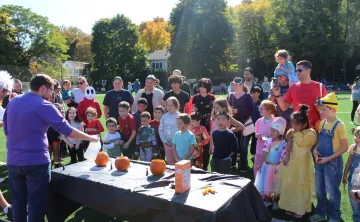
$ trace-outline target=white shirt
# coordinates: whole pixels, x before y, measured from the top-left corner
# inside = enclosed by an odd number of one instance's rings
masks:
[[[107,133],[104,137],[104,140],[107,141],[117,140],[119,139],[120,141],[121,137],[121,136],[119,132],[117,132],[114,134]],[[105,144],[104,142],[103,147],[106,149],[113,149],[115,147],[114,143]]]
[[[0,107],[0,120],[2,121],[4,116],[5,110],[1,105]]]
[[[72,95],[73,93],[75,103],[79,103],[78,104],[84,99],[85,95],[85,93],[80,90],[82,89],[76,88],[72,90]]]

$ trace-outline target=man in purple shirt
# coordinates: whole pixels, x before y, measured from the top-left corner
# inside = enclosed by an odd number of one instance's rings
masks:
[[[57,109],[47,100],[54,90],[54,80],[47,75],[39,74],[34,77],[30,83],[31,92],[23,95],[18,96],[10,101],[5,112],[3,121],[5,134],[7,137],[7,160],[13,205],[13,215],[14,221],[30,221],[39,222],[44,220],[47,205],[47,201],[50,179],[50,157],[48,149],[48,142],[46,133],[49,127],[51,127],[65,136],[81,140],[98,141],[98,137],[85,134],[71,127]]]

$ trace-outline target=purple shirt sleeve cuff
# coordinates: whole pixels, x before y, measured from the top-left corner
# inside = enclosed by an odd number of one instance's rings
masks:
[[[73,130],[73,129],[68,123],[65,119],[61,124],[59,128],[59,132],[67,137],[69,137]]]

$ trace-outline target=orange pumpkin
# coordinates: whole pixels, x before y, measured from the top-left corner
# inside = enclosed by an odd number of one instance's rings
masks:
[[[164,160],[160,159],[156,159],[152,160],[150,165],[150,169],[153,175],[160,175],[164,174],[164,173],[166,169],[166,164]]]
[[[107,164],[109,160],[109,157],[107,153],[105,152],[99,152],[95,161],[96,165],[100,167],[105,167]]]
[[[130,165],[130,161],[128,157],[124,156],[122,156],[118,157],[115,161],[115,166],[118,171],[127,171]]]

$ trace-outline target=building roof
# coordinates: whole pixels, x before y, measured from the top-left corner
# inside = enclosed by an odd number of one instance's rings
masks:
[[[66,66],[66,64],[67,64],[73,68],[84,68],[84,64],[85,65],[90,63],[76,61],[67,60],[69,61],[65,61],[63,64],[63,66],[67,67]]]
[[[149,60],[165,60],[169,58],[170,56],[170,52],[167,50],[156,50],[154,51],[150,51],[149,54]]]

